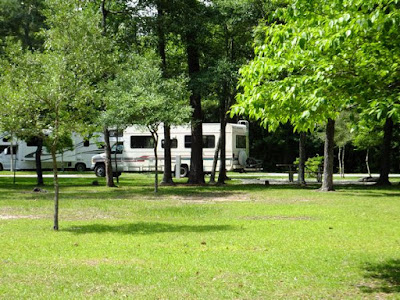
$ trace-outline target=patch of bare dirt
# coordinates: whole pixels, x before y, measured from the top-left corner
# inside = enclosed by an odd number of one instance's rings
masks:
[[[245,216],[247,217],[243,217],[240,219],[251,220],[296,220],[312,220],[315,218],[304,216]]]
[[[200,194],[192,195],[178,196],[174,196],[173,199],[183,201],[181,202],[188,203],[200,203],[200,204],[204,203],[227,202],[243,202],[250,201],[250,198],[248,194],[240,193],[206,193],[199,195]]]
[[[0,215],[0,220],[4,220],[19,219],[37,219],[41,218],[39,216],[27,215]]]

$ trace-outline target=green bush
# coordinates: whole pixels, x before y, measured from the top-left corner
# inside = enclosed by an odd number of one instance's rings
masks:
[[[317,177],[317,176],[319,169],[323,164],[324,157],[317,154],[315,157],[309,157],[305,163],[306,175],[308,177],[313,177],[313,178]],[[293,163],[297,168],[299,164],[299,158],[296,158],[296,159]]]

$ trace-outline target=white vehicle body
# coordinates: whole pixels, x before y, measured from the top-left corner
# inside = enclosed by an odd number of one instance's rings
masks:
[[[73,133],[71,137],[73,142],[73,149],[57,154],[58,166],[60,168],[74,169],[80,171],[84,171],[85,169],[90,167],[92,155],[104,152],[104,150],[102,145],[103,139],[102,135],[98,134],[95,135],[89,139],[85,139],[77,134]],[[13,143],[14,170],[36,170],[36,156],[37,144],[34,139],[31,141],[16,140]],[[0,170],[11,170],[11,149],[9,142],[5,149],[0,154]],[[53,169],[51,155],[43,145],[41,157],[42,167],[44,169]]]
[[[123,132],[122,142],[119,142],[117,154],[115,153],[116,143],[112,148],[112,166],[114,171],[123,172],[142,172],[155,170],[155,158],[151,133],[145,127],[137,126],[127,127]],[[249,144],[248,135],[248,121],[240,121],[239,125],[228,123],[226,127],[226,168],[228,171],[244,169],[248,155]],[[191,153],[191,127],[188,125],[171,127],[171,150],[172,170],[175,170],[177,164],[176,159],[180,157],[181,174],[186,175],[189,170]],[[220,123],[203,123],[203,164],[205,172],[211,172],[214,156],[220,135]],[[159,142],[157,146],[157,151],[159,171],[164,171],[164,130],[162,125],[158,131]],[[92,168],[95,172],[97,176],[104,176],[104,169],[105,153],[92,157]],[[216,168],[219,169],[219,161]]]

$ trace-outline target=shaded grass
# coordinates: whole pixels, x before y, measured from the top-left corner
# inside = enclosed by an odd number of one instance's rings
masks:
[[[143,174],[121,177],[120,188],[106,189],[103,179],[99,180],[100,186],[92,186],[92,179],[82,178],[61,179],[60,233],[51,231],[53,202],[52,185],[45,186],[47,193],[33,193],[34,178],[19,178],[15,188],[9,178],[0,178],[0,216],[14,216],[14,219],[0,219],[0,298],[8,299],[15,298],[66,299],[87,298],[200,299],[310,299],[400,298],[398,268],[400,246],[398,217],[400,212],[398,185],[387,188],[364,186],[338,186],[335,193],[317,193],[318,184],[305,187],[289,186],[242,185],[231,181],[225,186],[190,186],[160,187],[160,194],[154,195],[151,176]]]

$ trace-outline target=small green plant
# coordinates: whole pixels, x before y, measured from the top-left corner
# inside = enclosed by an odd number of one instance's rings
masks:
[[[308,176],[313,177],[317,177],[317,175],[322,168],[323,164],[324,156],[320,156],[317,154],[316,156],[308,158],[306,162],[305,163],[306,172]]]
[[[306,176],[309,177],[316,178],[320,170],[322,170],[323,163],[324,157],[317,154],[316,156],[308,158],[306,162],[305,161]],[[299,158],[296,158],[296,159],[293,163],[297,168],[299,164]]]

